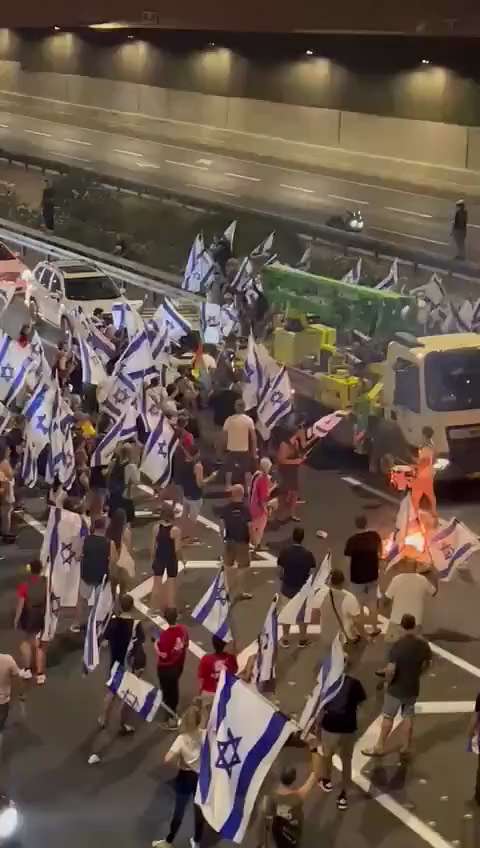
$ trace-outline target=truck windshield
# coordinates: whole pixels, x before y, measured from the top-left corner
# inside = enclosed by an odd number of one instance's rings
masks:
[[[120,293],[113,281],[109,277],[103,276],[96,276],[88,277],[86,276],[81,278],[65,279],[65,290],[66,298],[70,300],[81,301],[97,300],[116,299],[120,298]]]
[[[427,405],[432,411],[457,411],[475,409],[480,409],[480,349],[434,352],[428,354],[425,361],[425,381]]]

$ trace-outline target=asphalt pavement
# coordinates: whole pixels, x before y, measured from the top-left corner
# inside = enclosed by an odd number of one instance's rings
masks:
[[[28,154],[88,169],[108,176],[129,178],[169,190],[175,190],[199,200],[217,200],[252,211],[281,213],[297,223],[300,233],[302,224],[324,223],[330,215],[349,209],[361,209],[366,221],[365,233],[404,246],[422,248],[444,256],[455,255],[450,235],[455,198],[432,195],[353,175],[344,177],[292,167],[284,167],[248,158],[224,155],[196,147],[194,138],[189,147],[136,136],[134,125],[124,132],[68,123],[68,116],[60,123],[49,119],[48,102],[44,105],[44,117],[24,115],[8,110],[9,101],[3,94],[0,105],[5,104],[0,114],[0,148],[14,154]],[[467,256],[474,261],[480,261],[480,205],[472,200],[469,204],[470,218]]]

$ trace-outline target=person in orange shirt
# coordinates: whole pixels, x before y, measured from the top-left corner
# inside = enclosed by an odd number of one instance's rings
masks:
[[[416,474],[413,480],[412,487],[412,504],[414,509],[418,511],[422,498],[425,496],[429,502],[432,514],[436,516],[437,510],[436,498],[434,490],[434,471],[435,451],[433,441],[433,430],[430,426],[425,426],[422,431],[424,437],[424,441],[418,452],[418,456],[416,468]]]

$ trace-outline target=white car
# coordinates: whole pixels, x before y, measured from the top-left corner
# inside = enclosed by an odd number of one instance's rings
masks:
[[[51,262],[42,261],[33,269],[33,281],[29,287],[29,307],[33,323],[40,319],[61,327],[65,335],[69,335],[71,330],[68,314],[79,305],[87,316],[92,316],[95,309],[101,309],[106,317],[111,317],[112,305],[125,300],[123,292],[109,276],[91,264],[66,260],[59,260]],[[130,304],[139,311],[143,308],[143,300],[129,300]]]

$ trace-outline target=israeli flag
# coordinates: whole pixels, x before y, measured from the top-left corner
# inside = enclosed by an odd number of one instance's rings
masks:
[[[125,429],[126,413],[123,413],[113,424],[109,431],[105,434],[92,453],[91,462],[91,467],[103,467],[108,466],[117,446],[123,439],[122,435]]]
[[[0,435],[6,432],[10,428],[13,418],[12,414],[0,401]]]
[[[61,607],[75,607],[77,603],[80,580],[80,563],[83,546],[83,542],[89,531],[85,520],[79,515],[68,510],[51,508],[40,554],[40,558],[47,575],[47,598],[44,630],[42,640],[51,641],[55,634]]]
[[[230,224],[225,230],[223,235],[225,239],[229,242],[231,251],[233,251],[233,245],[237,224],[237,220],[233,220]]]
[[[171,479],[173,458],[178,442],[176,435],[167,418],[162,415],[155,429],[150,434],[144,448],[140,469],[153,483],[157,483],[162,487],[167,486]]]
[[[84,668],[91,673],[98,666],[100,659],[100,645],[107,626],[112,614],[113,608],[113,597],[110,580],[106,574],[101,584],[95,588],[93,602],[88,619],[85,637],[83,658]]]
[[[203,234],[198,234],[195,239],[190,252],[187,263],[182,284],[182,289],[194,293],[201,293],[205,291],[212,279],[215,269],[215,264],[210,254],[205,248]]]
[[[120,417],[126,404],[136,399],[137,393],[137,387],[134,381],[121,371],[113,375],[102,385],[97,393],[97,397],[100,405],[104,411],[112,417],[116,419]]]
[[[184,318],[169,299],[165,297],[164,301],[157,310],[153,317],[153,321],[155,321],[159,327],[168,330],[168,337],[169,341],[178,342],[184,336],[191,332],[192,328],[188,321]]]
[[[105,367],[116,354],[116,345],[106,337],[99,327],[90,321],[88,330],[87,341],[100,359]]]
[[[292,391],[290,381],[286,367],[283,367],[271,381],[264,397],[258,407],[257,414],[258,418],[257,427],[264,438],[268,438],[271,432],[280,421],[282,419],[292,411]]]
[[[472,331],[478,333],[480,330],[480,299],[476,299],[478,300],[473,304],[472,321]]]
[[[339,633],[333,642],[329,653],[322,665],[319,672],[316,685],[308,699],[300,718],[299,725],[302,731],[302,737],[306,738],[317,719],[322,709],[335,698],[340,691],[344,683],[345,656]]]
[[[169,329],[165,323],[160,324],[156,321],[151,319],[146,326],[148,338],[154,363],[159,369],[159,364],[168,353],[170,346],[170,336]]]
[[[30,345],[32,361],[32,373],[39,379],[48,380],[52,378],[52,372],[46,356],[42,340],[37,330],[35,330],[32,336]]]
[[[36,486],[38,475],[37,459],[38,455],[35,450],[28,427],[25,427],[25,440],[20,471],[20,476],[24,485],[29,488],[33,488]]]
[[[362,265],[362,256],[357,261],[356,265],[341,279],[342,282],[351,284],[356,286],[359,282],[361,277]]]
[[[260,689],[262,684],[273,682],[276,678],[276,664],[278,649],[278,614],[277,609],[279,597],[277,593],[274,598],[268,610],[267,615],[262,630],[257,639],[257,651],[252,676],[253,681]]]
[[[13,402],[25,383],[26,378],[32,366],[32,360],[31,349],[29,345],[23,348],[2,331],[0,331],[0,399],[7,407]]]
[[[312,248],[310,243],[306,248],[301,258],[296,266],[297,269],[309,272],[311,268],[312,254]]]
[[[307,428],[306,435],[308,440],[313,438],[322,439],[326,437],[340,422],[345,416],[345,412],[341,410],[323,416],[312,424],[311,426]]]
[[[410,524],[417,519],[417,515],[412,503],[411,494],[409,490],[401,501],[397,515],[394,534],[385,557],[385,570],[387,570],[402,559],[404,547]]]
[[[204,343],[209,344],[218,345],[220,341],[220,333],[221,321],[220,317],[221,309],[220,305],[207,302],[203,302],[201,306],[200,315],[200,323],[201,335]]]
[[[249,257],[244,257],[232,281],[231,286],[232,289],[237,292],[243,292],[247,287],[254,274],[254,269]]]
[[[385,278],[375,285],[375,289],[385,291],[393,289],[398,283],[399,277],[398,271],[399,261],[397,257],[393,261],[389,271]]]
[[[129,380],[136,384],[139,383],[143,384],[146,377],[155,375],[156,370],[153,363],[152,354],[146,330],[142,330],[133,338],[116,364],[113,373],[114,377],[121,374]]]
[[[225,339],[234,333],[237,333],[239,326],[239,317],[238,312],[232,303],[231,305],[223,305],[220,309],[220,331],[223,338]]]
[[[265,349],[257,345],[252,334],[250,334],[247,347],[247,354],[244,365],[243,399],[247,410],[257,406],[268,388],[269,376],[267,365],[267,360],[269,356]],[[275,368],[279,367],[275,363]]]
[[[221,838],[241,843],[245,835],[254,806],[265,778],[290,735],[295,731],[295,726],[290,722],[253,688],[234,676],[222,670],[212,707],[201,752],[200,768],[195,801],[201,808],[204,817]]]
[[[330,576],[332,564],[331,552],[327,552],[318,570],[312,573],[304,585],[300,590],[285,606],[281,611],[279,617],[279,623],[291,625],[297,624],[310,623],[314,604],[318,599],[318,594],[326,592],[327,582]]]
[[[152,722],[159,708],[162,704],[162,696],[160,690],[138,677],[116,662],[112,668],[110,677],[106,684],[109,690],[147,722]]]
[[[225,582],[224,568],[220,568],[212,584],[191,613],[193,619],[200,623],[214,635],[226,642],[230,641],[233,637],[230,628],[229,620],[230,612],[230,602]]]
[[[76,340],[78,344],[80,361],[82,372],[82,378],[83,384],[97,386],[105,382],[107,376],[102,361],[92,346],[86,338],[82,336],[81,331],[76,332]]]
[[[128,337],[131,340],[137,333],[142,331],[144,327],[143,321],[140,315],[134,307],[127,301],[112,304],[112,320],[116,331],[126,329]]]
[[[52,482],[57,475],[62,483],[67,483],[74,478],[75,470],[72,436],[74,417],[71,408],[61,395],[57,386],[55,395],[50,432],[50,447],[45,476],[46,482]]]
[[[464,524],[454,517],[447,522],[440,520],[440,527],[429,540],[428,549],[435,567],[441,580],[447,581],[451,579],[456,568],[467,563],[471,556],[480,550],[480,538],[475,534]]]
[[[56,393],[55,384],[44,382],[39,384],[29,401],[27,401],[22,413],[27,423],[27,427],[30,437],[32,445],[37,456],[50,441],[51,428],[56,397]]]
[[[275,231],[273,231],[252,251],[250,255],[255,257],[269,255],[272,250],[275,237]]]
[[[410,293],[411,295],[418,296],[427,301],[430,306],[438,307],[446,301],[446,293],[441,279],[438,274],[433,273],[426,285],[415,288]]]
[[[449,300],[450,322],[449,331],[457,333],[472,332],[474,309],[473,304],[468,300],[464,300],[462,304],[458,306]]]

